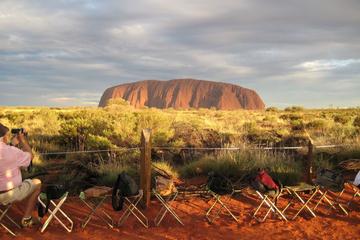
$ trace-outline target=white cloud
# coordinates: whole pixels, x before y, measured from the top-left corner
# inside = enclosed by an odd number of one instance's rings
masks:
[[[127,25],[114,28],[109,31],[112,33],[113,37],[114,36],[118,38],[131,37],[139,37],[145,34],[145,29],[143,25],[139,24],[136,24],[132,25]]]
[[[360,59],[332,59],[328,60],[317,60],[304,62],[293,67],[303,69],[309,71],[323,71],[332,70],[340,68],[343,68],[355,63],[360,63]]]
[[[77,99],[74,98],[66,97],[60,97],[56,98],[53,98],[47,99],[51,102],[58,103],[66,103],[73,102]]]

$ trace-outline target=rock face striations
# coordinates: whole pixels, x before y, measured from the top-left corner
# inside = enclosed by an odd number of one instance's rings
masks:
[[[187,109],[192,108],[213,108],[225,110],[244,109],[264,109],[265,105],[260,97],[255,91],[231,84],[225,83],[191,79],[177,79],[168,81],[148,80],[142,81],[115,86],[107,89],[103,94],[98,107],[105,107],[109,99],[121,98],[127,101],[136,108],[140,108],[145,106],[149,107],[162,108]]]

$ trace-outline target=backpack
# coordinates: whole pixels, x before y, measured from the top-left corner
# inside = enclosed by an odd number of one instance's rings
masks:
[[[262,170],[258,172],[258,173],[255,177],[251,183],[252,187],[256,190],[260,191],[261,192],[266,192],[272,190],[278,190],[279,188],[279,187],[271,177],[265,170]]]
[[[339,172],[334,170],[324,169],[319,169],[317,172],[317,176],[315,182],[316,184],[329,189],[330,190],[336,192],[341,192],[344,187],[344,180],[343,175]]]
[[[173,193],[177,191],[174,183],[173,179],[166,178],[160,175],[155,177],[156,187],[156,191],[162,196],[168,196]]]
[[[224,176],[211,172],[209,175],[208,179],[207,184],[208,189],[220,195],[224,195],[233,193],[234,187],[230,180]]]
[[[112,206],[115,211],[119,211],[122,210],[125,196],[126,197],[133,196],[139,193],[139,188],[134,179],[129,176],[126,172],[121,172],[118,176],[116,181],[113,187],[112,196]]]

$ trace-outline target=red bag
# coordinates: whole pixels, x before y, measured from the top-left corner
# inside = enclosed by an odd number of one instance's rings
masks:
[[[269,189],[279,189],[279,186],[275,183],[271,177],[265,170],[261,170],[256,177],[256,180],[260,182]]]

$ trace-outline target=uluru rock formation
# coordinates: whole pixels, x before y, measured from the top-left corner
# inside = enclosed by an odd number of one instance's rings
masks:
[[[100,100],[99,107],[105,107],[109,99],[122,98],[137,108],[145,107],[184,109],[193,108],[210,108],[214,107],[217,109],[227,110],[244,109],[264,109],[265,105],[257,93],[253,90],[245,88],[233,84],[191,79],[177,79],[167,81],[147,80],[119,85],[106,89]]]

